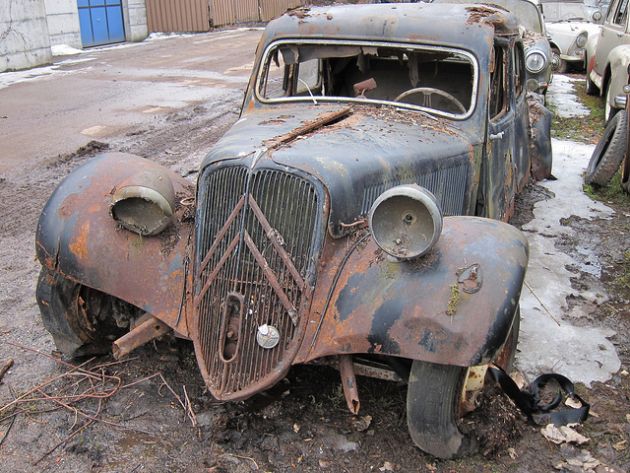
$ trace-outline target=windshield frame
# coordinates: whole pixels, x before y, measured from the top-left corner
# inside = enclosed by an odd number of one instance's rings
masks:
[[[472,77],[471,102],[465,114],[457,114],[418,105],[363,97],[315,96],[316,102],[329,103],[351,103],[381,105],[423,112],[456,120],[466,120],[475,112],[477,105],[479,82],[479,64],[475,55],[466,50],[453,47],[439,46],[398,41],[380,41],[348,39],[304,38],[285,38],[272,41],[266,46],[259,63],[254,86],[254,95],[257,101],[263,104],[313,103],[313,99],[310,95],[290,97],[266,98],[260,92],[265,66],[270,59],[271,52],[283,45],[292,44],[297,46],[304,45],[377,47],[425,50],[440,52],[449,52],[458,54],[469,60],[472,67]]]

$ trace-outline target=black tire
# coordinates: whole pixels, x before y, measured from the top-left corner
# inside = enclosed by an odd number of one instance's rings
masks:
[[[628,193],[630,193],[630,160],[629,153],[626,151],[625,157],[622,163],[621,168],[621,185],[624,190]]]
[[[140,314],[139,309],[114,297],[74,282],[44,268],[40,272],[37,287],[36,296],[44,326],[50,332],[59,351],[71,357],[110,353],[113,340],[123,335],[128,330],[117,324],[116,319],[124,326],[126,321]]]
[[[414,360],[409,376],[407,396],[407,421],[409,433],[416,446],[425,452],[442,459],[450,459],[474,453],[478,447],[476,438],[469,434],[464,434],[459,427],[461,416],[460,409],[462,393],[467,373],[467,368],[455,366],[437,364]],[[512,327],[504,345],[494,361],[509,373],[512,367],[517,348],[520,326],[520,311],[517,307]]]
[[[605,88],[605,104],[604,102],[605,111],[604,116],[606,125],[610,122],[613,118],[620,110],[611,106],[610,101],[611,97],[610,96],[611,89],[610,88],[610,84],[607,84]]]
[[[619,168],[626,152],[627,140],[627,119],[626,112],[622,110],[619,113],[615,114],[604,130],[604,134],[596,146],[589,162],[584,179],[586,184],[591,184],[601,186],[607,185]]]
[[[552,47],[552,60],[551,58],[552,71],[555,73],[565,73],[568,67],[567,62],[560,57],[560,52],[558,48]]]
[[[475,438],[463,434],[460,430],[458,424],[460,417],[459,407],[467,369],[462,367],[441,365],[414,360],[410,372],[407,395],[407,422],[410,435],[414,443],[423,451],[439,458],[448,459],[472,453],[476,448]]]
[[[594,95],[599,95],[599,90],[596,85],[592,82],[589,76],[589,74],[587,71],[586,76],[586,91],[587,95],[596,96]]]

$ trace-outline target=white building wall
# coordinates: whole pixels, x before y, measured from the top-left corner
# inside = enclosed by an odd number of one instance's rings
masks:
[[[48,28],[51,46],[64,44],[76,48],[81,48],[82,46],[78,13],[77,0],[44,0],[46,11]]]
[[[44,0],[0,0],[0,71],[23,69],[48,63],[52,60]]]
[[[126,37],[128,41],[142,41],[147,37],[148,33],[146,7],[145,0],[125,0],[123,4],[125,11],[125,19]]]

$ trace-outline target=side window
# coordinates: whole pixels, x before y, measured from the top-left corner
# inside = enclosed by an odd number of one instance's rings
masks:
[[[612,23],[615,16],[615,12],[616,12],[619,1],[611,3],[607,11],[605,23]]]
[[[620,0],[618,5],[618,9],[616,10],[615,15],[613,19],[613,23],[619,25],[625,26],[628,7],[628,0]]]
[[[524,65],[524,56],[523,47],[521,43],[517,43],[515,48],[512,49],[513,53],[514,72],[515,92],[517,97],[519,97],[524,89],[525,74]]]
[[[489,114],[492,120],[499,117],[507,111],[509,102],[507,94],[507,56],[503,47],[495,44],[494,51],[494,62],[490,80],[490,91]]]

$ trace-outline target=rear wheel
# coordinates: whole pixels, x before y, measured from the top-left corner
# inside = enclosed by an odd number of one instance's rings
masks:
[[[40,273],[37,286],[36,296],[44,326],[51,334],[59,351],[71,357],[109,353],[114,340],[126,333],[129,320],[141,313],[140,309],[109,295],[74,282],[56,273],[43,268]]]
[[[415,444],[422,450],[436,457],[447,459],[459,457],[473,452],[478,448],[475,437],[464,433],[459,429],[460,421],[464,414],[462,407],[464,398],[467,373],[467,368],[455,366],[437,364],[414,360],[409,377],[407,396],[407,422],[410,435]],[[515,356],[520,328],[520,312],[517,308],[512,328],[504,345],[496,357],[495,362],[509,372]]]

